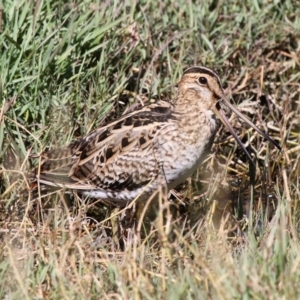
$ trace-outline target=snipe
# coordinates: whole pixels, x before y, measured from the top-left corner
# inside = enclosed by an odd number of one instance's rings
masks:
[[[220,102],[228,107],[242,119],[277,147],[280,148],[276,142],[258,128],[226,100],[220,79],[217,74],[207,67],[194,66],[185,71],[178,85],[178,95],[171,102],[159,101],[123,116],[107,125],[98,128],[89,134],[64,148],[42,153],[40,167],[36,171],[34,177],[37,182],[44,185],[77,190],[84,195],[105,200],[125,203],[139,197],[140,200],[145,200],[161,186],[165,186],[169,190],[186,180],[199,166],[213,142],[217,127],[216,115],[220,118],[243,149],[251,162],[251,157],[232,128],[220,107]]]

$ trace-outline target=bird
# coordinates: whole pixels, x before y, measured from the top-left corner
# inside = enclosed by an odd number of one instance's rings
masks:
[[[255,125],[227,100],[219,76],[212,69],[202,66],[192,66],[184,71],[178,85],[177,95],[170,101],[161,100],[142,107],[122,116],[111,122],[94,130],[85,136],[74,141],[65,147],[40,153],[40,164],[33,173],[34,181],[42,186],[61,188],[78,191],[81,195],[125,205],[136,199],[144,201],[150,198],[159,188],[164,187],[168,191],[174,188],[191,176],[203,161],[206,155],[210,150],[218,128],[217,117],[221,120],[245,152],[251,163],[254,162],[230,124],[221,108],[221,104],[225,105],[270,142],[280,149],[277,143]]]

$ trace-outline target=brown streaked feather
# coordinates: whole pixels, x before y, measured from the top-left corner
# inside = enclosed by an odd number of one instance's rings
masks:
[[[113,189],[111,190],[125,189],[131,190],[146,184],[155,177],[155,173],[157,168],[157,162],[154,153],[155,151],[153,141],[158,130],[163,126],[167,126],[170,121],[176,120],[176,116],[172,110],[173,105],[163,101],[145,107],[141,110],[130,113],[107,125],[97,129],[85,137],[70,144],[68,147],[47,152],[42,154],[42,161],[40,169],[40,181],[58,186],[63,186],[83,189],[90,188]],[[150,162],[143,162],[143,157],[145,154]],[[118,160],[118,166],[113,164]],[[129,166],[132,172],[128,172]]]

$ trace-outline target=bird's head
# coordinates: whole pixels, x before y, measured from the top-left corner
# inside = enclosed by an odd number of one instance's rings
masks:
[[[225,97],[221,82],[219,76],[215,72],[208,68],[195,66],[187,69],[183,74],[182,78],[178,84],[179,92],[179,98],[186,103],[191,104],[192,101],[201,108],[206,109],[213,109],[216,105],[219,100]]]
[[[182,102],[183,105],[190,105],[203,111],[210,110],[218,117],[231,133],[247,155],[250,161],[254,164],[252,158],[245,148],[243,144],[229,122],[224,112],[221,108],[221,104],[225,105],[250,126],[273,144],[279,149],[281,148],[277,143],[255,125],[234,106],[227,100],[219,77],[215,72],[208,68],[200,66],[194,66],[185,70],[181,79],[178,85],[178,100]]]

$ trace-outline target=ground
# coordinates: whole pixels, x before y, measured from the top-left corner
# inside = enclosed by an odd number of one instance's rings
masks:
[[[13,299],[173,299],[298,299],[300,294],[300,250],[299,246],[300,154],[300,4],[296,1],[185,1],[181,0],[155,1],[84,1],[80,3],[54,0],[36,1],[11,0],[0,3],[0,91],[1,95],[0,118],[0,298]],[[64,145],[133,108],[160,99],[171,99],[176,92],[176,84],[184,69],[193,65],[202,65],[212,68],[220,75],[227,95],[240,110],[282,146],[281,152],[229,112],[230,122],[256,160],[255,185],[251,188],[248,163],[245,156],[226,129],[220,127],[211,152],[193,178],[177,188],[167,201],[162,201],[157,220],[143,227],[144,206],[123,210],[100,203],[91,203],[73,194],[66,197],[54,191],[52,195],[32,200],[27,192],[29,187],[26,175],[38,162],[31,154]]]

